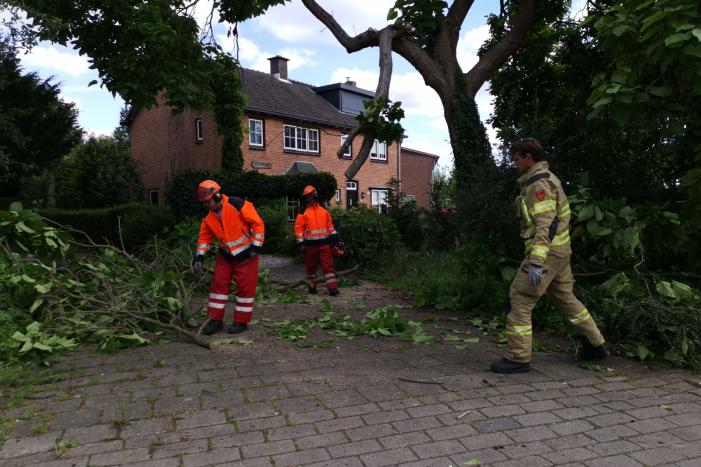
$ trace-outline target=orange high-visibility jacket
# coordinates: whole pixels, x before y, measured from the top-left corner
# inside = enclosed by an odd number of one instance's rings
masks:
[[[215,237],[219,240],[220,247],[226,251],[233,257],[244,258],[248,256],[250,247],[262,247],[265,233],[264,224],[252,203],[239,198],[222,195],[221,220],[215,212],[210,211],[206,217],[202,220],[196,250],[197,254],[205,254]]]
[[[302,213],[298,214],[295,224],[295,233],[297,245],[315,246],[329,243],[330,240],[337,239],[337,233],[335,229],[330,215],[327,210],[317,204],[316,206],[308,206]]]

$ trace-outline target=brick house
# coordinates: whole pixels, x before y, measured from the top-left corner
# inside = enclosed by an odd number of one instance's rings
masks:
[[[352,181],[345,180],[344,172],[351,164],[362,141],[362,134],[357,138],[345,156],[340,159],[336,154],[345,138],[357,124],[355,117],[363,108],[363,102],[372,98],[374,93],[359,88],[351,81],[316,87],[287,79],[287,59],[277,56],[271,58],[271,74],[242,68],[242,91],[248,98],[244,111],[242,125],[246,132],[242,146],[244,169],[274,175],[319,171],[332,173],[340,186],[330,204],[348,208],[361,202],[382,211],[387,201],[387,182],[392,178],[408,181],[407,187],[418,187],[419,193],[410,193],[401,188],[407,194],[416,196],[417,201],[426,199],[426,180],[430,181],[433,165],[419,161],[432,155],[402,148],[399,142],[388,144],[376,141],[368,159]],[[187,111],[174,115],[167,105],[133,111],[127,122],[132,153],[139,166],[146,198],[151,205],[162,202],[170,177],[181,170],[189,168],[216,171],[221,169],[221,139],[216,132],[216,124],[211,114]],[[401,170],[400,155],[408,154],[410,170]],[[428,173],[414,173],[415,168]],[[413,182],[415,175],[420,181]]]

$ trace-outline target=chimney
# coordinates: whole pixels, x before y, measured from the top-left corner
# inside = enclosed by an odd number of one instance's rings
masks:
[[[347,84],[351,86],[356,87],[356,81],[350,80],[350,77],[347,77],[347,79],[345,83],[343,84]]]
[[[288,59],[277,54],[276,56],[268,58],[270,62],[270,73],[279,79],[286,80],[288,79],[287,70],[287,65]]]

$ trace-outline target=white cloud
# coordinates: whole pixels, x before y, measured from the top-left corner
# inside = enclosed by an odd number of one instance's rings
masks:
[[[95,137],[108,136],[112,136],[115,128],[85,128],[85,137],[87,138],[92,136]]]
[[[20,53],[19,56],[26,71],[33,71],[39,69],[45,69],[58,71],[74,77],[80,76],[90,71],[87,57],[79,55],[74,51],[65,47],[59,46],[38,46],[31,49],[28,54]]]
[[[315,50],[286,48],[281,49],[276,52],[270,52],[262,49],[254,42],[244,37],[239,37],[238,41],[239,49],[239,59],[244,67],[253,69],[264,72],[269,72],[270,68],[268,58],[276,55],[280,55],[289,59],[288,66],[288,72],[304,67],[314,66],[316,63],[314,59],[317,53]],[[233,38],[228,38],[224,35],[218,35],[217,40],[225,51],[235,55],[235,44]],[[295,78],[291,74],[290,78]]]
[[[469,30],[459,38],[456,54],[457,54],[458,61],[463,71],[466,72],[470,70],[478,61],[477,52],[482,45],[489,36],[489,25],[483,25],[476,28]]]
[[[252,20],[254,28],[264,31],[280,40],[296,43],[336,43],[335,39],[322,23],[313,16],[299,0],[269,9],[265,14]],[[352,36],[364,31],[369,27],[380,28],[387,24],[386,15],[390,8],[394,4],[394,0],[357,0],[350,2],[346,0],[324,0],[317,2],[335,18],[348,34]]]
[[[67,103],[72,103],[76,106],[74,107],[79,110],[81,107],[81,99],[77,98],[78,97],[67,96],[63,95],[62,97],[61,95],[62,100]]]

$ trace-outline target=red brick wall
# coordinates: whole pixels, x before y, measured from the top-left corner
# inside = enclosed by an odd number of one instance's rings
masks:
[[[401,161],[401,191],[406,195],[414,195],[418,206],[426,208],[430,208],[430,203],[432,187],[432,173],[436,158],[429,155],[403,147],[401,150],[402,154]]]
[[[180,170],[190,168],[218,171],[221,167],[221,138],[217,135],[213,117],[209,114],[198,114],[190,111],[174,115],[166,105],[154,108],[137,112],[129,126],[132,154],[139,165],[145,190],[144,198],[148,201],[148,192],[155,189],[159,190],[159,201],[163,202],[169,178]],[[335,154],[340,147],[342,130],[334,128],[283,120],[275,117],[257,115],[252,118],[264,120],[264,135],[265,145],[263,149],[250,148],[246,132],[242,146],[244,161],[244,169],[272,175],[283,175],[295,161],[312,162],[320,172],[328,172],[334,175],[341,190],[340,206],[345,206],[346,201],[345,178],[344,173],[353,159],[339,159]],[[369,205],[371,201],[370,187],[386,187],[388,179],[398,177],[398,146],[395,142],[387,148],[387,162],[378,162],[368,159],[357,175],[359,201]],[[283,123],[320,130],[320,154],[302,154],[284,150]],[[201,116],[204,120],[204,139],[202,143],[195,143],[195,119]],[[271,163],[271,169],[253,169],[252,164],[253,160]],[[354,158],[363,139],[358,136],[352,146]],[[244,116],[242,123],[244,130],[248,128],[248,116]],[[336,204],[332,199],[332,206]]]

